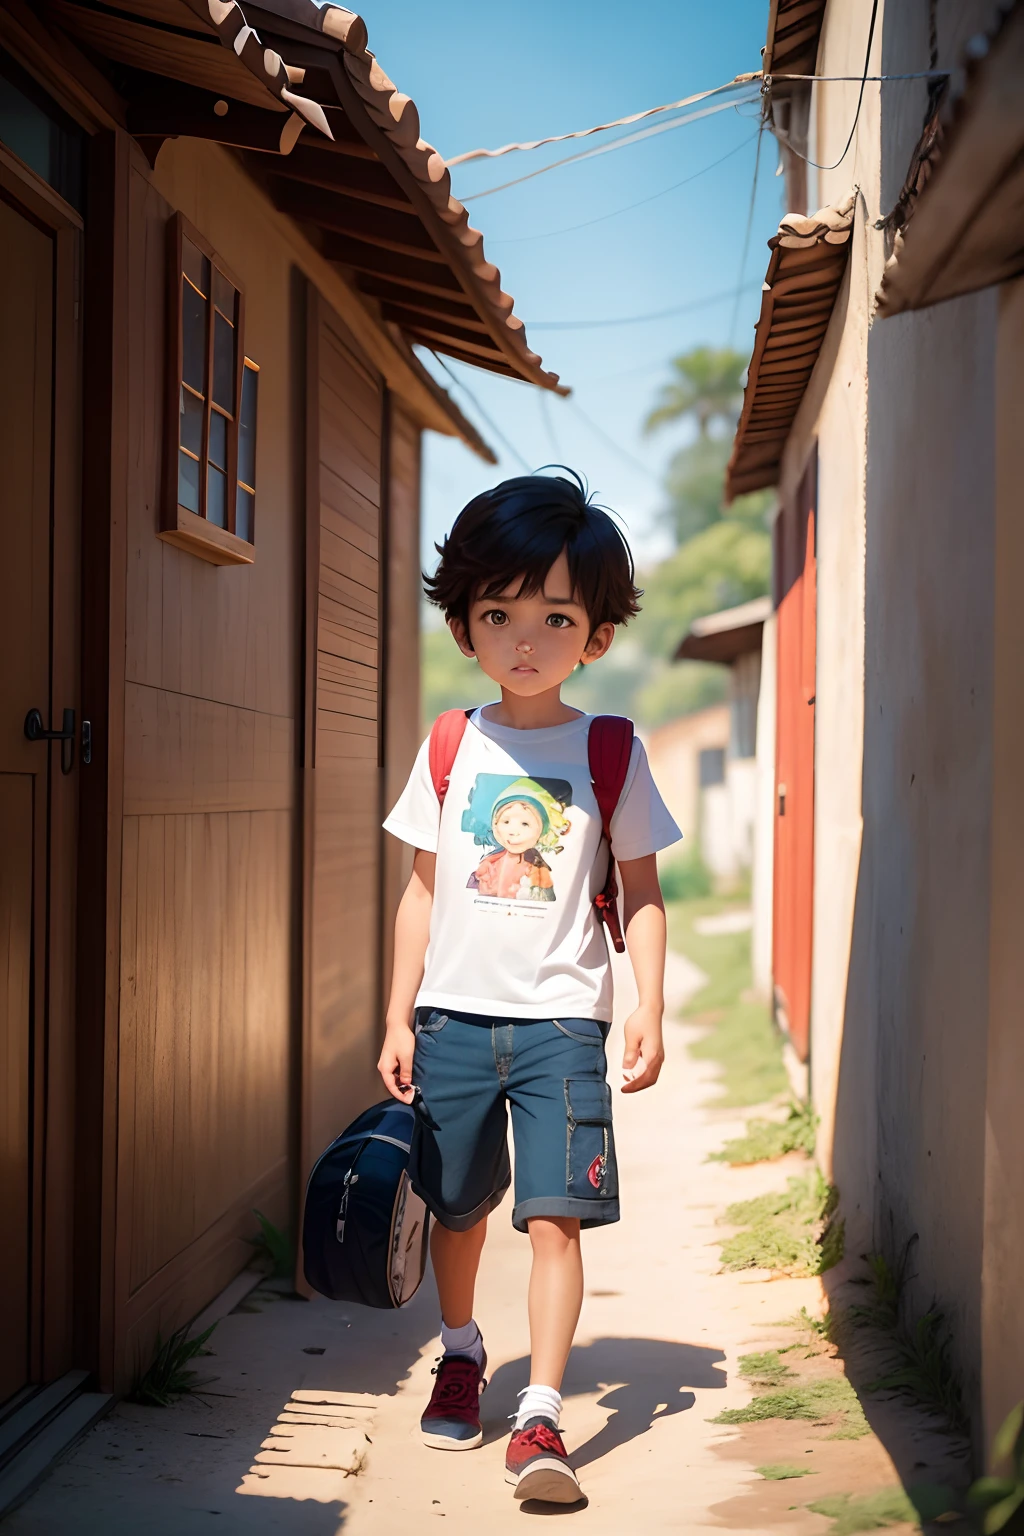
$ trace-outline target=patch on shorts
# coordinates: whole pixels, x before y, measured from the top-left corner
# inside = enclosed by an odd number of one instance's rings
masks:
[[[587,1171],[587,1177],[590,1184],[596,1189],[600,1190],[604,1181],[607,1164],[607,1160],[605,1154],[599,1154],[592,1162]]]

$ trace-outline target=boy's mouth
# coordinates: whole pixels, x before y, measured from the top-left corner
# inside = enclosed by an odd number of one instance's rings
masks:
[[[526,675],[527,674],[536,674],[537,670],[536,668],[527,664],[519,664],[511,669],[513,673]]]

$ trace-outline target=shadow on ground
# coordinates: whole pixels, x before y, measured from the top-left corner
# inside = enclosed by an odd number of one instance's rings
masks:
[[[573,1451],[573,1464],[582,1468],[648,1431],[655,1421],[689,1410],[695,1403],[694,1389],[725,1388],[727,1375],[717,1364],[726,1358],[720,1349],[658,1339],[607,1337],[573,1348],[562,1387],[563,1399],[603,1392],[598,1402],[611,1415],[602,1429]],[[508,1415],[515,1413],[518,1392],[529,1378],[529,1357],[523,1357],[499,1367],[489,1385],[484,1401],[486,1444],[508,1433]]]

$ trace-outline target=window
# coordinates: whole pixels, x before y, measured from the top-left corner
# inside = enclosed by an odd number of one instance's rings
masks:
[[[23,161],[80,213],[84,210],[83,155],[84,131],[45,93],[39,85],[8,53],[0,48],[0,139]]]
[[[251,563],[254,557],[257,365],[244,355],[244,292],[241,284],[204,238],[179,213],[170,220],[168,246],[170,317],[166,491],[161,537],[216,564]]]

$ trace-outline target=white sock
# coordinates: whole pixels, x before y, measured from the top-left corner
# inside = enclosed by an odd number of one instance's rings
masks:
[[[519,1406],[515,1419],[514,1429],[522,1429],[531,1418],[542,1417],[551,1421],[558,1429],[562,1404],[561,1393],[550,1387],[542,1385],[530,1385],[519,1393]]]
[[[469,1323],[459,1328],[450,1328],[442,1322],[441,1333],[441,1342],[445,1354],[456,1354],[472,1358],[478,1366],[482,1365],[484,1352],[482,1336],[475,1320],[471,1319]]]

